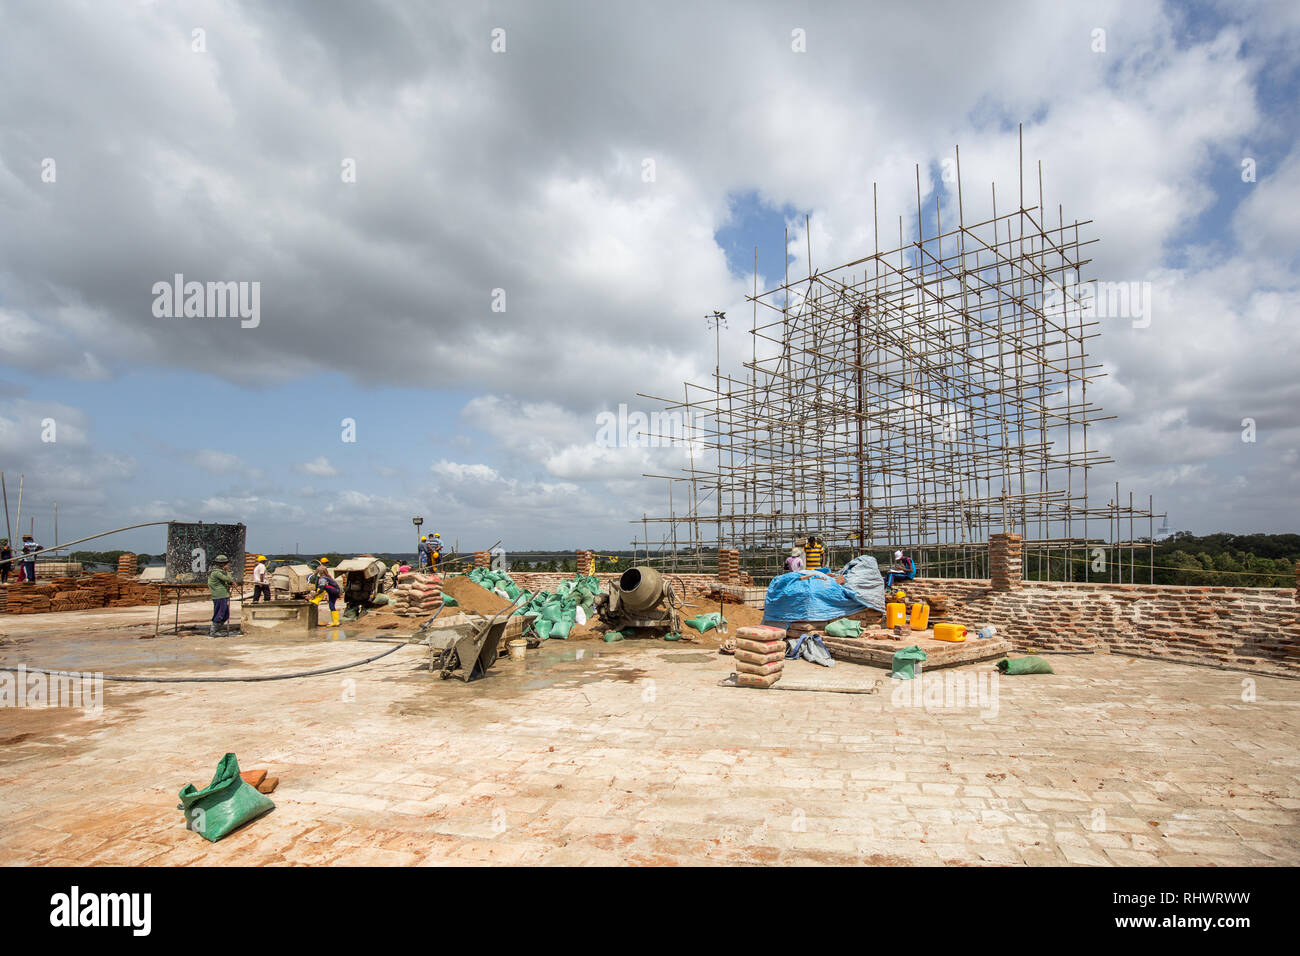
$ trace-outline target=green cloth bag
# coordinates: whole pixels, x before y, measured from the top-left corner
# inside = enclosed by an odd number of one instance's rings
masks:
[[[846,618],[842,618],[828,624],[825,629],[825,634],[836,637],[849,637],[853,638],[861,636],[862,630],[862,622]]]
[[[228,753],[223,756],[211,781],[204,790],[198,790],[191,784],[187,784],[178,794],[181,803],[177,808],[183,810],[187,828],[195,831],[210,842],[216,842],[244,824],[275,807],[273,801],[242,779],[235,754]]]
[[[458,607],[458,601],[452,596],[444,592],[441,598],[443,607]]]
[[[711,612],[709,613],[701,614],[685,621],[684,623],[694,628],[701,633],[705,633],[714,628],[720,627],[724,620],[720,612]]]
[[[1003,674],[1013,676],[1031,674],[1054,674],[1052,667],[1045,659],[1037,656],[1030,655],[1018,658],[1004,658],[996,662],[997,669]]]
[[[603,640],[607,643],[617,642],[623,640],[624,636],[620,631],[607,631],[604,635]]]
[[[576,619],[572,612],[569,612],[558,621],[552,624],[549,635],[549,639],[562,639],[567,640],[576,623]]]
[[[915,678],[915,662],[927,660],[927,653],[917,645],[911,645],[900,650],[893,655],[890,678],[909,680]]]

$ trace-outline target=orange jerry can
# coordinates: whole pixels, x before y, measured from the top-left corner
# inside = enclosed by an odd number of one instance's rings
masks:
[[[927,630],[928,624],[929,606],[923,603],[918,602],[913,604],[911,608],[910,621],[910,627],[914,630]]]
[[[967,629],[964,625],[955,624],[946,622],[940,622],[935,624],[934,633],[934,638],[938,640],[952,642],[965,642]]]
[[[904,625],[906,621],[906,605],[901,603],[886,603],[886,627],[891,628]]]

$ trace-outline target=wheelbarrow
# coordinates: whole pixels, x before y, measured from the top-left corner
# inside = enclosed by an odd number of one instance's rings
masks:
[[[435,624],[437,613],[411,637],[411,643],[424,643],[429,647],[430,655],[429,670],[438,672],[443,680],[454,675],[466,682],[482,677],[498,658],[499,646],[505,632],[512,606],[489,618],[482,615],[460,614],[457,618]]]

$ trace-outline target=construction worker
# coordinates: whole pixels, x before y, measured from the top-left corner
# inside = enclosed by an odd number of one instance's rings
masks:
[[[23,534],[22,539],[22,566],[26,581],[33,584],[36,579],[36,564],[35,553],[41,550],[41,546],[36,542],[31,534]]]
[[[805,570],[804,561],[801,551],[797,548],[792,548],[785,562],[785,570],[787,573],[792,572],[801,572]]]
[[[430,562],[430,548],[428,536],[421,536],[418,550],[417,563],[418,569],[423,570]]]
[[[435,532],[433,536],[434,540],[430,544],[430,563],[433,570],[437,570],[441,562],[442,542],[441,543],[440,533]]]
[[[805,565],[807,570],[815,570],[823,567],[825,559],[824,546],[820,539],[809,535],[805,549]]]
[[[904,555],[903,550],[895,550],[894,555],[894,564],[885,577],[885,590],[891,589],[896,581],[913,579],[916,575],[916,568],[912,559]]]
[[[8,538],[0,539],[0,584],[7,584],[12,567],[12,561],[13,555]]]
[[[329,561],[327,557],[322,557],[317,567],[317,572],[308,579],[316,586],[316,592],[311,600],[318,605],[326,598],[328,598],[331,619],[329,625],[337,627],[339,623],[339,613],[336,607],[336,602],[341,593],[341,589],[337,582],[331,575],[328,567]]]
[[[258,555],[256,564],[253,570],[253,582],[254,588],[253,603],[257,603],[264,598],[268,603],[272,599],[266,563],[267,559],[265,555]]]
[[[235,582],[228,570],[229,561],[226,555],[218,554],[213,561],[214,565],[209,575],[208,584],[214,607],[209,636],[214,638],[218,636],[217,630],[219,626],[225,625],[229,618],[229,609],[230,587]]]

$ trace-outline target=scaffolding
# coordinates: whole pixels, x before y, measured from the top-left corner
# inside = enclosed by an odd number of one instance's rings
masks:
[[[878,203],[873,185],[874,251],[830,270],[812,269],[804,276],[759,293],[755,252],[751,358],[736,375],[716,364],[711,384],[684,383],[682,399],[643,395],[690,422],[689,460],[679,475],[646,475],[668,482],[668,515],[642,515],[634,548],[674,569],[712,567],[718,547],[738,549],[744,569],[757,576],[777,573],[794,540],[815,533],[836,560],[865,551],[905,549],[927,576],[987,577],[987,536],[1004,531],[1024,536],[1026,578],[1135,581],[1138,563],[1152,564],[1155,514],[1150,498],[1143,509],[1117,487],[1103,505],[1089,484],[1090,470],[1112,461],[1096,449],[1090,429],[1108,417],[1089,397],[1089,387],[1102,373],[1087,351],[1101,324],[1090,286],[1081,281],[1091,243],[1088,220],[1066,220],[1061,206],[1047,213],[1038,163],[1037,203],[1026,203],[1022,143],[1018,192],[1009,204],[992,183],[987,212],[968,222],[958,149],[954,156],[956,210],[943,211],[939,189],[923,200],[920,166],[916,171],[916,220],[910,241],[898,217],[898,244],[882,249]]]

